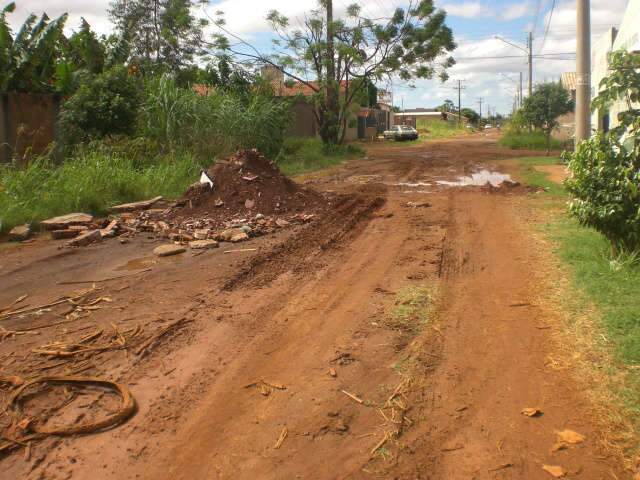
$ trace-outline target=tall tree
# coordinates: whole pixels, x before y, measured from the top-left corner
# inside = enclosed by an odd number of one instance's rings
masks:
[[[193,14],[193,10],[203,0],[111,0],[109,15],[120,36],[128,39],[131,49],[131,56],[137,61],[154,70],[176,71],[192,64],[202,52],[202,30],[208,24],[206,20],[196,18]]]
[[[531,96],[527,97],[523,103],[522,112],[523,119],[529,124],[543,131],[545,134],[547,142],[547,154],[550,150],[551,136],[553,130],[559,126],[558,117],[569,112],[573,109],[573,103],[566,89],[559,83],[552,82],[538,85]]]
[[[345,18],[339,19],[334,18],[331,0],[320,0],[317,8],[306,14],[301,26],[293,26],[287,17],[274,10],[267,17],[277,35],[274,54],[264,54],[227,29],[221,15],[216,22],[221,31],[214,44],[216,48],[258,64],[270,65],[279,69],[289,78],[302,83],[314,92],[313,99],[320,136],[325,144],[333,144],[343,142],[352,105],[361,91],[367,88],[366,79],[377,80],[397,75],[404,80],[439,77],[443,80],[447,78],[446,69],[455,63],[448,54],[456,47],[451,30],[445,24],[445,12],[434,7],[432,0],[409,0],[407,8],[399,8],[380,18],[367,18],[358,4],[348,6]]]

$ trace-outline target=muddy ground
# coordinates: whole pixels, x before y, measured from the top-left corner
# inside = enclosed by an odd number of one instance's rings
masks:
[[[436,181],[454,182],[481,169],[508,174],[497,160],[515,155],[496,146],[495,138],[481,135],[415,145],[376,145],[369,148],[368,158],[299,179],[315,190],[344,194],[330,212],[312,222],[243,243],[244,252],[225,253],[227,247],[156,260],[150,253],[158,241],[143,235],[122,246],[116,240],[78,249],[58,249],[58,243],[44,238],[29,244],[0,246],[0,308],[27,294],[19,306],[39,306],[67,295],[79,300],[44,309],[37,314],[0,318],[0,326],[11,332],[0,344],[1,375],[26,378],[56,374],[106,378],[128,386],[137,403],[137,413],[121,425],[96,434],[34,438],[7,451],[0,460],[1,478],[80,479],[292,479],[381,478],[418,479],[553,478],[552,473],[583,479],[631,478],[616,458],[601,446],[602,428],[569,371],[553,368],[552,329],[558,328],[553,310],[540,302],[538,293],[548,287],[535,271],[539,260],[519,207],[522,195],[536,195],[524,186],[458,187]],[[25,399],[22,417],[52,425],[78,424],[118,412],[119,398],[104,391],[56,387]],[[62,358],[33,352],[56,341],[112,346]],[[582,442],[558,444],[557,433],[567,429],[580,433]],[[540,409],[542,414],[531,418],[520,412],[526,407]],[[11,390],[6,382],[0,392],[5,403]],[[182,318],[162,337],[153,336]],[[562,467],[547,473],[542,466]]]

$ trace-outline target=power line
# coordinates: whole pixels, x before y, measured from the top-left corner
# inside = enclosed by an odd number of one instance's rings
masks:
[[[554,11],[556,4],[556,0],[552,0],[552,6],[550,11],[549,16],[544,35],[543,39],[542,44],[538,52],[539,53],[541,53],[544,48],[546,40],[548,35],[552,20]]]

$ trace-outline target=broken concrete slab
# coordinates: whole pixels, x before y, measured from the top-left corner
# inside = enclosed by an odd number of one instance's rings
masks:
[[[194,231],[193,236],[196,240],[203,240],[207,239],[211,231],[210,229],[198,229]]]
[[[102,236],[99,230],[93,230],[82,233],[75,238],[66,243],[69,246],[86,246],[92,243],[102,241]]]
[[[213,240],[194,240],[196,241],[189,242],[189,247],[192,249],[210,249],[217,248],[219,247],[219,243],[217,241]]]
[[[163,198],[162,196],[158,196],[151,199],[147,200],[129,203],[114,206],[109,209],[109,211],[115,213],[130,212],[138,210],[144,210],[148,209]]]
[[[18,226],[14,227],[9,233],[9,241],[24,241],[30,238],[31,232],[31,226],[28,224]]]
[[[69,239],[77,237],[81,232],[75,229],[68,228],[70,229],[54,230],[50,231],[51,238],[56,240],[63,239]]]
[[[249,239],[249,236],[244,232],[240,232],[231,236],[230,241],[233,243],[244,241]]]
[[[118,227],[118,221],[116,220],[112,220],[108,225],[108,226],[100,230],[100,231],[102,238],[110,238],[115,236],[116,235],[116,231]]]
[[[93,216],[85,213],[72,213],[66,215],[55,217],[42,221],[40,225],[44,226],[47,230],[62,230],[75,225],[89,225],[93,220]]]
[[[161,245],[155,248],[152,252],[157,256],[162,257],[175,255],[180,254],[186,252],[186,250],[183,246],[174,244],[164,244],[166,245]]]

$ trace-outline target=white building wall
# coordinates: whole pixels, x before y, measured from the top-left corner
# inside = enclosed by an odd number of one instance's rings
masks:
[[[629,0],[623,19],[616,34],[615,28],[610,30],[594,44],[592,51],[592,99],[596,96],[599,90],[599,82],[608,75],[609,57],[610,52],[623,49],[629,51],[640,51],[640,0]],[[609,112],[609,127],[612,128],[618,125],[617,115],[628,107],[623,101],[618,101],[611,105]],[[602,119],[604,112],[593,112],[592,117],[592,128],[602,129]]]

